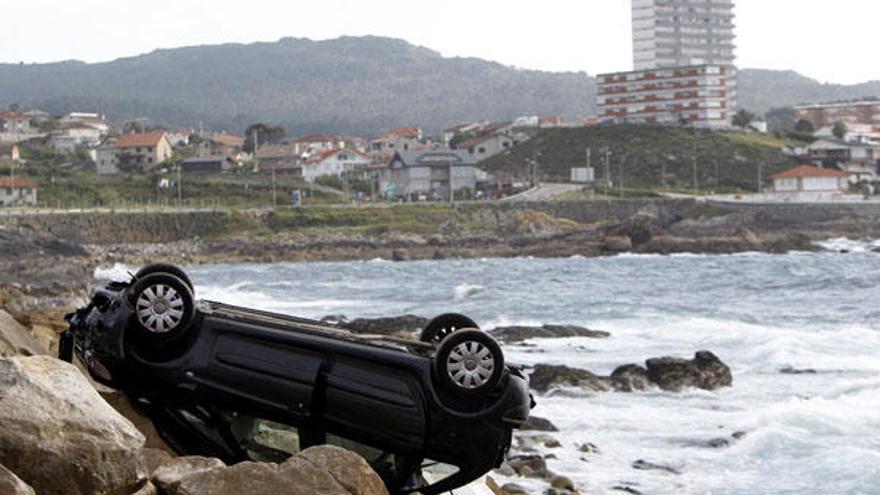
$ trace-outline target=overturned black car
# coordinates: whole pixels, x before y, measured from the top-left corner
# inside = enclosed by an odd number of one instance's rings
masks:
[[[316,321],[195,299],[192,281],[178,266],[155,263],[138,271],[129,282],[113,282],[95,292],[89,305],[68,316],[70,327],[62,336],[59,355],[70,362],[75,354],[97,381],[122,390],[148,415],[169,443],[182,454],[216,456],[228,463],[250,460],[279,462],[301,449],[330,442],[360,453],[376,470],[392,493],[440,493],[465,485],[501,463],[510,445],[512,430],[526,421],[532,405],[527,379],[519,369],[505,365],[501,348],[470,319],[453,313],[437,317],[422,331],[420,340],[356,334]]]

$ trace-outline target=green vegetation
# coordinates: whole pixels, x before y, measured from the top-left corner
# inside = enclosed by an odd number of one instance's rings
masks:
[[[607,178],[617,187],[622,176],[625,188],[644,189],[693,190],[695,170],[698,190],[732,191],[737,189],[756,190],[760,168],[765,183],[768,176],[796,165],[796,160],[782,153],[781,147],[791,142],[770,136],[737,132],[715,132],[684,127],[632,125],[627,124],[598,126],[582,128],[545,130],[531,140],[483,163],[490,172],[503,172],[527,178],[529,160],[537,160],[543,180],[568,180],[571,167],[584,167],[588,148],[591,152],[598,190]],[[610,152],[608,167],[605,162],[606,150]]]
[[[486,226],[477,225],[472,217],[456,207],[446,204],[423,204],[376,205],[359,208],[343,208],[330,206],[307,208],[284,208],[276,210],[269,219],[268,226],[272,231],[318,228],[334,228],[374,235],[380,235],[389,231],[425,234],[435,233],[445,223],[451,221],[472,229],[479,229]]]
[[[732,120],[733,125],[744,129],[748,128],[755,119],[755,114],[745,109],[740,109],[734,116]]]
[[[27,165],[16,168],[16,175],[33,178],[39,185],[38,199],[40,206],[57,207],[146,207],[178,204],[177,173],[173,163],[150,172],[132,172],[98,176],[88,156],[82,153],[62,154],[39,148],[22,150]],[[264,207],[272,204],[272,181],[269,175],[242,172],[235,174],[198,173],[182,173],[181,178],[180,199],[185,207]],[[275,191],[279,205],[289,204],[292,191],[298,189],[303,192],[304,204],[325,204],[338,202],[340,197],[313,190],[299,178],[280,175],[276,178]]]

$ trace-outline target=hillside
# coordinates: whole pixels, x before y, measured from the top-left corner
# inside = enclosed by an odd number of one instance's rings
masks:
[[[664,163],[666,167],[666,182],[671,189],[690,189],[693,183],[693,156],[696,148],[698,185],[702,188],[715,188],[715,163],[718,163],[718,190],[755,189],[758,175],[758,163],[762,164],[764,177],[791,167],[795,164],[792,158],[782,154],[779,147],[784,143],[768,137],[734,133],[702,131],[681,127],[641,126],[635,125],[611,125],[581,128],[545,130],[531,140],[503,154],[494,156],[483,163],[489,171],[506,171],[525,178],[528,160],[536,159],[545,178],[551,180],[569,178],[571,166],[585,166],[587,148],[592,148],[592,163],[596,170],[597,182],[605,179],[604,149],[611,149],[611,178],[616,185],[622,169],[625,188],[655,188],[660,186]]]
[[[880,81],[872,81],[855,85],[825,84],[792,71],[781,71],[758,69],[744,69],[739,72],[738,87],[740,107],[762,114],[771,108],[791,106],[803,103],[836,101],[880,96]]]
[[[230,44],[158,50],[145,55],[96,64],[73,62],[27,65],[0,64],[0,107],[13,103],[42,108],[54,114],[75,110],[96,110],[106,113],[115,122],[146,116],[156,122],[178,126],[197,127],[202,120],[209,128],[242,131],[249,123],[268,120],[285,126],[291,136],[315,131],[372,135],[400,125],[419,125],[432,132],[462,121],[484,119],[510,119],[520,115],[564,114],[574,117],[592,114],[594,83],[585,73],[550,73],[517,69],[474,58],[444,58],[439,53],[395,39],[375,37],[344,37],[326,41],[286,38],[274,43]]]
[[[446,58],[436,52],[395,39],[367,36],[318,41],[288,37],[272,43],[228,44],[157,50],[145,55],[92,64],[73,61],[45,64],[0,64],[0,109],[14,102],[60,114],[71,111],[101,111],[117,124],[133,118],[146,117],[156,123],[196,129],[203,122],[208,129],[240,132],[249,124],[258,120],[282,124],[292,136],[313,132],[372,135],[403,125],[419,125],[431,133],[465,120],[506,120],[522,115],[563,115],[576,118],[595,114],[595,80],[584,73],[556,73],[518,69],[475,58]],[[880,95],[880,81],[851,86],[822,84],[793,72],[744,69],[740,71],[739,89],[741,106],[760,113],[772,108],[808,101],[823,101]]]

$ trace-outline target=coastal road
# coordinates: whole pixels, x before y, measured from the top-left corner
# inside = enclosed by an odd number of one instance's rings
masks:
[[[584,186],[580,184],[560,183],[541,183],[536,187],[516,195],[503,199],[503,201],[545,201],[550,200],[556,196],[559,196],[567,193],[581,190]]]

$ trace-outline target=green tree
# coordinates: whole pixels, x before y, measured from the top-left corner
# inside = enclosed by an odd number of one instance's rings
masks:
[[[732,121],[733,125],[744,129],[748,127],[755,119],[755,114],[745,109],[740,109],[734,116]]]
[[[267,144],[276,144],[286,137],[286,131],[283,127],[265,123],[255,123],[248,126],[245,132],[245,143],[243,148],[245,152],[251,153],[254,149],[254,143],[253,141],[254,133],[256,130],[258,142],[260,146]]]
[[[832,129],[832,133],[834,137],[841,140],[845,138],[848,132],[848,128],[845,123],[841,121],[834,122]]]
[[[774,131],[788,131],[794,129],[797,122],[796,113],[792,107],[778,107],[771,109],[765,113],[765,120],[767,121],[769,130]]]
[[[802,118],[801,120],[798,120],[794,127],[794,130],[801,133],[811,133],[815,132],[815,128],[811,122]]]

